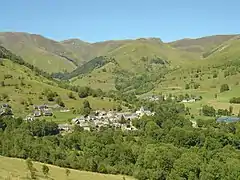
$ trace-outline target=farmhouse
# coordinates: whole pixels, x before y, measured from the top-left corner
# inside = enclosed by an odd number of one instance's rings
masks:
[[[2,104],[0,107],[0,115],[13,115],[13,113],[10,105],[8,104]]]
[[[141,106],[140,110],[136,111],[136,114],[140,117],[144,116],[142,115],[152,116],[156,113],[154,112],[153,112],[146,110],[142,107]]]
[[[53,114],[51,109],[44,109],[43,111],[43,115],[46,116],[52,116]]]
[[[40,117],[41,115],[41,111],[37,110],[35,110],[33,114],[34,117]]]
[[[59,124],[58,126],[59,130],[63,131],[67,131],[71,130],[73,126],[68,124]]]

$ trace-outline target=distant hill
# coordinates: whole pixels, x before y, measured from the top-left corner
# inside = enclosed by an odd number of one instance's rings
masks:
[[[208,51],[203,54],[203,57],[213,64],[224,63],[228,62],[229,61],[239,60],[240,62],[240,50],[239,52],[240,46],[240,36],[236,36],[230,39],[231,40],[226,41],[220,45]]]
[[[43,70],[48,72],[71,71],[75,69],[77,62],[76,58],[72,52],[68,50],[58,42],[45,38],[42,36],[33,34],[23,33],[15,33],[8,32],[4,33],[0,33],[0,45],[2,45],[16,54],[22,56],[24,60],[33,65]]]
[[[172,42],[168,43],[172,46],[181,50],[187,51],[189,52],[193,52],[201,54],[217,46],[218,46],[224,42],[229,40],[238,35],[216,35],[212,36],[209,36],[193,39],[188,38],[179,40]]]
[[[17,32],[2,32],[0,35],[0,44],[9,49],[18,55],[22,56],[29,63],[47,72],[59,72],[64,71],[71,72],[78,66],[80,66],[96,57],[105,56],[114,57],[120,65],[129,68],[135,67],[135,65],[142,56],[152,57],[153,56],[158,56],[164,59],[167,59],[175,65],[185,64],[190,60],[196,60],[205,53],[218,46],[224,42],[236,36],[237,35],[221,35],[211,36],[194,39],[184,39],[168,43],[164,43],[158,38],[141,38],[133,40],[129,39],[125,40],[114,40],[92,43],[85,42],[78,39],[70,39],[59,42],[49,39],[40,35]]]
[[[68,39],[70,40],[65,40],[61,42],[65,47],[73,51],[82,61],[78,63],[81,65],[90,60],[98,56],[104,56],[106,55],[113,50],[129,42],[134,41],[132,40],[128,40],[110,41],[106,41],[93,43],[89,43],[82,41],[78,39]]]
[[[168,43],[164,43],[160,38],[146,38],[119,40],[114,40],[92,43],[85,42],[79,39],[70,39],[58,42],[39,35],[24,33],[0,33],[0,43],[18,55],[22,56],[25,61],[34,66],[49,73],[54,73],[54,77],[70,80],[72,85],[78,85],[89,86],[95,88],[100,88],[104,90],[119,90],[127,92],[131,92],[135,91],[139,94],[147,92],[156,88],[159,83],[163,82],[166,75],[175,71],[180,73],[196,68],[223,64],[239,57],[239,35],[219,35],[203,37],[195,39],[184,39]]]

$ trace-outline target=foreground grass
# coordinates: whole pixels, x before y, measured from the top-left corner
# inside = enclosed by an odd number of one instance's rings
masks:
[[[81,171],[74,170],[70,170],[70,174],[68,178],[65,173],[65,169],[56,166],[48,165],[49,169],[50,169],[49,174],[49,178],[47,179],[64,180],[66,179],[71,180],[120,180],[124,179],[124,176],[120,175],[108,175],[96,173]],[[28,173],[25,160],[13,158],[4,157],[0,156],[0,179],[17,179],[26,179]],[[43,174],[42,171],[42,163],[37,163],[37,161],[34,165],[38,172],[37,173],[38,179],[46,179]],[[126,180],[133,180],[133,178],[131,177],[125,177]]]

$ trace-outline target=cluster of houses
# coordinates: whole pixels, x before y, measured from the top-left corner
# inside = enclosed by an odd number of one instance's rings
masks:
[[[8,104],[4,104],[0,105],[0,116],[9,115],[13,115],[12,109],[10,105]]]
[[[161,100],[160,99],[160,97],[155,95],[150,95],[152,96],[148,96],[142,99],[147,100],[152,102]]]
[[[172,99],[170,100],[174,101],[178,99],[174,96],[162,95],[157,96],[159,95],[153,95],[145,97],[143,99],[151,102],[155,102],[161,100],[165,101],[169,99]]]
[[[184,103],[192,103],[198,101],[202,100],[201,99],[201,97],[196,97],[192,98],[187,98],[182,100],[181,102]]]
[[[156,113],[144,109],[142,106],[139,110],[134,113],[127,112],[123,113],[121,112],[107,111],[109,112],[103,111],[96,111],[94,115],[89,115],[86,117],[82,116],[72,119],[72,123],[81,127],[85,130],[90,130],[91,128],[98,129],[102,127],[107,127],[120,128],[123,130],[137,130],[132,124],[132,120],[135,119],[140,118],[145,115],[148,116],[152,116]],[[70,130],[72,126],[70,125],[64,124],[60,124],[62,125],[59,125],[60,130],[64,130],[66,131]]]
[[[27,116],[26,119],[27,120],[31,121],[35,119],[36,118],[43,116],[53,116],[53,112],[52,109],[60,108],[59,107],[59,105],[55,104],[57,105],[50,105],[44,104],[42,105],[34,105],[33,108],[34,109],[33,113]]]
[[[180,98],[175,96],[171,96],[163,95],[159,96],[155,95],[150,95],[152,96],[148,96],[142,99],[150,101],[152,102],[162,100],[166,101],[168,99],[172,99],[170,100],[184,103],[190,103],[194,102],[199,101],[202,99],[201,96],[194,96],[185,98],[185,97]]]

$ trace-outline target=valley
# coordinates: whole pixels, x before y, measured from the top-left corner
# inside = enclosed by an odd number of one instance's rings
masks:
[[[26,178],[35,179],[123,179],[157,180],[162,179],[213,179],[212,174],[222,178],[235,179],[239,174],[239,122],[230,123],[229,118],[240,121],[240,40],[239,35],[221,35],[211,36],[194,39],[184,39],[167,43],[158,38],[143,38],[90,43],[75,39],[70,39],[62,41],[55,41],[36,34],[7,32],[0,34],[0,153],[0,164],[4,164],[0,169],[0,179],[22,179]],[[41,172],[42,164],[37,162],[47,163],[50,168],[49,178]],[[33,168],[25,165],[30,161],[36,161]],[[219,123],[219,118],[225,118],[227,123]],[[66,176],[66,168],[71,170],[70,176]],[[228,169],[234,164],[237,169]],[[21,158],[16,159],[6,157]]]

